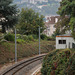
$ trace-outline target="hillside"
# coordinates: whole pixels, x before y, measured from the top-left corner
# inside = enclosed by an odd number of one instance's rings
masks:
[[[48,15],[46,16],[51,15],[58,15],[56,13],[60,4],[59,2],[62,0],[45,0],[47,1],[39,0],[33,0],[33,2],[29,0],[14,0],[14,3],[17,4],[17,5],[19,9],[23,8],[27,8],[25,7],[30,8],[31,8],[37,12],[38,12],[43,15],[45,16]]]
[[[30,41],[32,42],[27,43],[29,42],[25,43],[17,43],[17,48],[18,56],[18,60],[21,59],[28,58],[26,57],[37,55],[39,51],[39,42],[37,41],[32,41],[34,42]],[[7,41],[9,42],[1,42],[0,40],[0,66],[5,64],[6,63],[10,62],[14,62],[14,58],[15,54],[14,56],[15,52],[15,43],[13,42]],[[55,45],[55,42],[53,41],[41,41],[41,53],[46,53],[54,49],[54,46],[51,45]]]
[[[74,50],[72,49],[65,49],[63,50],[56,50],[51,52],[44,58],[41,72],[42,72],[42,75],[75,75],[75,48]]]

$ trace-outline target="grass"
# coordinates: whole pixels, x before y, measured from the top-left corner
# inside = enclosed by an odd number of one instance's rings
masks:
[[[32,41],[34,42],[24,43],[17,43],[17,50],[18,60],[21,59],[32,56],[37,55],[39,50],[38,51],[39,47],[39,42],[37,41]],[[3,64],[11,62],[15,61],[14,60],[14,58],[15,54],[14,56],[15,52],[15,43],[13,42],[1,42],[0,45],[0,65]],[[53,41],[41,41],[41,53],[47,53],[54,49],[55,48],[51,45],[55,45],[55,42]],[[51,48],[51,46],[52,46],[52,47]]]

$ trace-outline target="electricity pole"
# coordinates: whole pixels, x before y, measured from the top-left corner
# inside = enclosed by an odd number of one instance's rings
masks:
[[[17,62],[17,48],[16,37],[16,27],[15,29],[15,62]]]
[[[39,56],[40,54],[40,25],[39,27]]]

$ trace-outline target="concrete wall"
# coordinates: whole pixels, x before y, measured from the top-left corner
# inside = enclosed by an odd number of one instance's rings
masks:
[[[72,43],[75,43],[74,39],[71,37],[56,37],[56,49],[61,49],[72,48]],[[66,40],[66,44],[59,44],[59,40]]]

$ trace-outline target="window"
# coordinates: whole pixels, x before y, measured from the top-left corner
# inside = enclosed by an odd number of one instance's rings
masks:
[[[62,40],[59,40],[59,44],[62,44]]]
[[[66,40],[63,40],[63,44],[66,44]]]
[[[59,44],[66,44],[66,40],[59,40]]]

